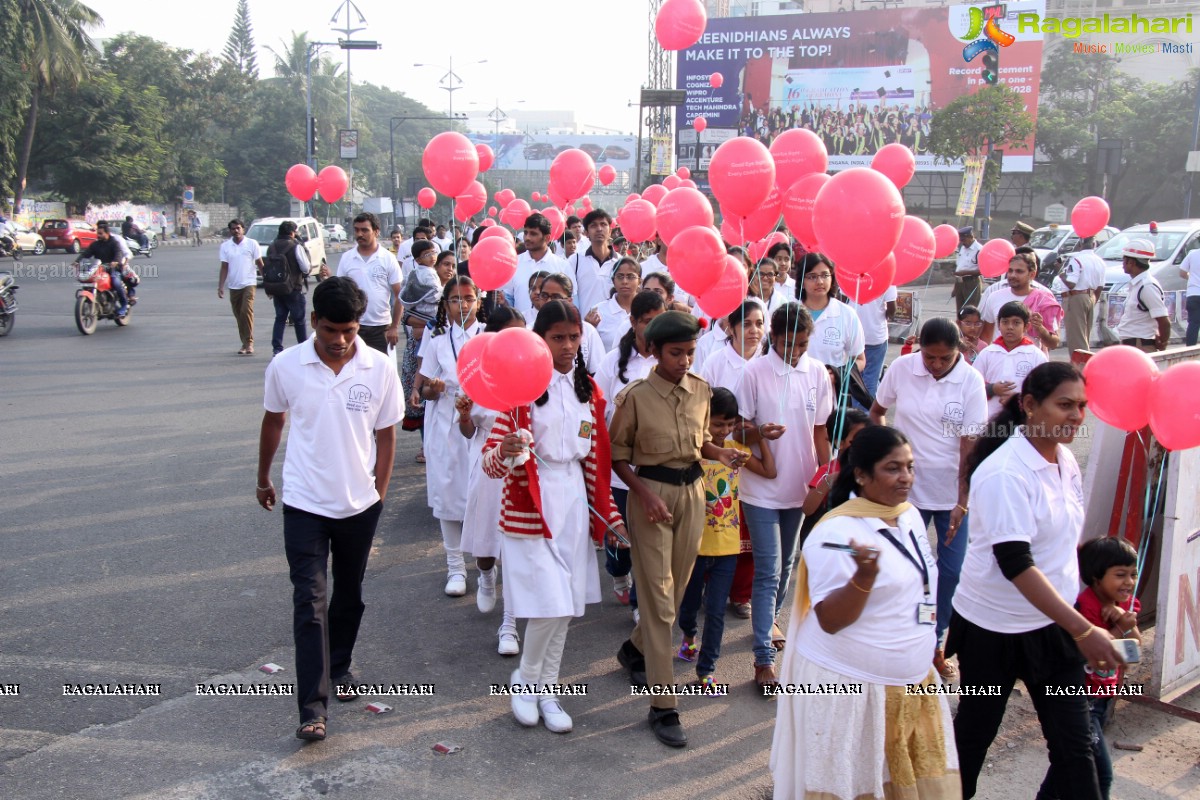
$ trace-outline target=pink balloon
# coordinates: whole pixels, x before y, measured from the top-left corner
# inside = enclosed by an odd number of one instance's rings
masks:
[[[432,187],[444,195],[455,197],[464,191],[476,177],[479,171],[479,155],[471,141],[464,135],[455,131],[445,131],[433,137],[425,147],[422,158],[423,170]]]
[[[709,178],[712,191],[724,210],[743,217],[751,214],[766,200],[775,181],[775,167],[770,152],[761,142],[748,137],[736,137],[722,143],[714,153],[709,168]]]
[[[490,206],[487,212],[489,217],[495,217],[498,212],[497,206]]]
[[[531,200],[535,202],[540,202],[544,199],[541,193],[537,191],[533,191],[531,195]]]
[[[790,232],[808,251],[818,250],[817,238],[812,226],[813,209],[817,195],[831,177],[823,172],[808,175],[795,183],[786,191],[782,212]]]
[[[484,219],[480,224],[480,226],[486,228],[490,228],[494,226],[498,226],[494,219]],[[480,239],[486,234],[486,230],[483,235],[482,233]]]
[[[656,209],[653,203],[643,198],[626,203],[621,215],[620,222],[621,231],[628,241],[635,243],[647,242],[654,237],[656,229]]]
[[[605,164],[599,168],[598,173],[599,180],[602,185],[607,186],[611,184],[615,180],[616,174],[615,168],[609,164]]]
[[[785,191],[802,178],[814,173],[825,173],[828,167],[828,156],[826,147],[821,138],[808,129],[790,129],[780,134],[771,145],[770,150],[775,162],[776,172],[776,184]]]
[[[1015,255],[1015,247],[1009,240],[996,238],[991,240],[984,244],[979,253],[978,260],[978,266],[982,277],[992,278],[1004,275],[1007,271],[1009,263]]]
[[[475,146],[479,162],[479,172],[486,172],[494,165],[494,154],[490,146],[484,143],[480,143]]]
[[[659,235],[668,245],[673,245],[674,237],[685,229],[694,226],[710,227],[713,223],[714,215],[709,199],[696,189],[679,188],[668,192],[658,204],[656,215],[656,224]]]
[[[1098,233],[1108,224],[1110,217],[1110,208],[1103,198],[1096,196],[1090,196],[1082,199],[1074,206],[1071,216],[1072,226],[1076,235],[1082,238],[1092,236]]]
[[[741,225],[741,231],[745,241],[751,241],[763,238],[775,230],[781,217],[783,202],[783,196],[773,182],[767,197],[760,206],[742,220]]]
[[[504,229],[497,227],[489,229],[480,239],[469,255],[469,271],[472,278],[481,290],[489,291],[501,288],[510,281],[516,272],[518,256],[512,242],[500,235],[486,236],[492,231]]]
[[[748,287],[748,279],[743,265],[740,259],[731,255],[726,255],[722,274],[713,286],[697,298],[697,303],[703,311],[711,317],[718,318],[726,316],[738,308],[747,297]]]
[[[349,178],[341,167],[330,165],[322,169],[317,176],[317,189],[322,199],[327,203],[334,203],[339,201],[346,193],[349,187]]]
[[[721,88],[724,81],[723,76],[720,72],[715,72],[710,75],[709,83],[711,88]]]
[[[1174,451],[1200,447],[1200,362],[1188,361],[1175,364],[1161,374],[1151,386],[1149,423],[1155,436],[1164,447]],[[1089,397],[1092,388],[1089,383]]]
[[[482,211],[487,201],[487,192],[483,184],[476,180],[471,182],[465,191],[455,198],[455,211],[456,217],[461,213],[465,215],[460,222]]]
[[[678,187],[681,181],[680,177],[674,174],[670,174],[665,177],[661,184],[669,190],[672,190]]]
[[[308,202],[317,191],[317,176],[313,169],[306,164],[296,164],[288,169],[285,176],[285,186],[291,195],[302,202]]]
[[[823,252],[846,274],[861,274],[882,261],[894,249],[900,234],[906,209],[898,189],[881,173],[865,168],[852,168],[835,174],[818,192],[813,206],[812,228]]]
[[[625,202],[627,203],[641,198],[641,194],[635,192],[629,194],[626,198]]]
[[[722,222],[720,228],[720,234],[723,240],[729,245],[740,246],[744,245],[746,241],[742,234],[742,219],[733,215],[723,215]]]
[[[483,379],[498,400],[510,407],[530,404],[544,393],[549,385],[553,372],[553,360],[548,347],[543,339],[525,327],[505,328],[496,334],[485,349],[482,366]]]
[[[563,236],[565,229],[565,217],[562,211],[553,207],[548,207],[541,210],[541,212],[551,224],[551,238],[556,240]]]
[[[903,221],[900,238],[892,253],[895,261],[895,274],[892,281],[897,285],[902,285],[916,279],[928,269],[932,262],[937,246],[934,232],[924,220],[913,216],[906,216]]]
[[[548,188],[547,192],[543,194],[543,201],[548,200],[557,207],[566,208],[570,203],[573,198],[566,195],[553,181]]]
[[[656,38],[664,50],[672,51],[683,50],[695,44],[703,34],[707,23],[707,13],[702,0],[667,0],[661,7],[655,19],[654,27]]]
[[[499,191],[495,194],[495,198],[500,207],[504,208],[515,199],[515,193],[510,189],[505,188]]]
[[[895,257],[889,253],[883,260],[860,275],[845,275],[837,266],[839,288],[850,300],[861,305],[879,298],[893,284],[896,267]]]
[[[502,238],[515,246],[515,239],[509,229],[497,224],[492,220],[484,220],[484,224],[488,229],[481,234],[480,241],[489,238]]]
[[[782,243],[786,244],[788,240],[786,235],[778,231],[749,244],[749,254],[753,263],[757,265],[759,261],[767,256],[769,251],[777,244]]]
[[[467,207],[455,204],[453,214],[455,219],[460,222],[464,223],[473,215],[467,209]]]
[[[702,295],[718,281],[725,268],[725,247],[711,224],[697,225],[683,229],[671,241],[667,256],[667,262],[671,275],[684,290],[694,296]]]
[[[933,229],[936,245],[935,258],[943,258],[952,254],[957,247],[959,242],[959,237],[956,229],[952,226],[948,224],[941,224]]]
[[[696,132],[703,132],[707,126],[707,119],[703,116],[698,116],[693,121],[692,126]]]
[[[1134,347],[1122,345],[1103,348],[1089,359],[1083,368],[1089,406],[1099,419],[1121,430],[1129,432],[1138,431],[1147,425],[1151,416],[1151,398],[1156,380],[1161,380],[1158,368],[1149,355]],[[1178,394],[1169,399],[1178,404],[1182,400]]]
[[[596,179],[596,168],[592,157],[582,150],[573,148],[559,153],[554,159],[550,167],[550,177],[552,197],[555,185],[568,202],[580,198],[590,190]],[[556,203],[556,205],[565,205],[565,203]]]
[[[509,203],[503,210],[500,215],[500,221],[505,223],[514,228],[523,228],[526,219],[532,213],[532,209],[527,201],[518,198]]]
[[[902,189],[912,178],[916,170],[915,156],[907,146],[899,143],[891,143],[880,148],[872,159],[871,168],[885,175],[898,189]]]
[[[433,189],[425,187],[417,192],[417,202],[420,207],[427,210],[433,208],[437,200],[437,196]]]
[[[688,178],[683,178],[680,183],[680,186],[683,187],[696,189],[698,186],[695,181]]]
[[[657,206],[668,193],[668,189],[663,184],[650,184],[642,193],[641,198]]]
[[[689,168],[685,166],[681,166],[676,170],[674,174],[682,180],[686,180],[691,177],[691,173]]]
[[[487,345],[497,334],[492,332],[483,332],[474,336],[461,348],[456,366],[456,370],[460,387],[474,403],[494,411],[505,412],[510,410],[505,404],[493,395],[483,376],[482,366]]]

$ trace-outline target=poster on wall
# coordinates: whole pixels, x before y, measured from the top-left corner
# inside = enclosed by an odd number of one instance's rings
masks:
[[[695,117],[704,116],[709,127],[731,129],[769,144],[783,131],[794,128],[812,129],[826,143],[831,171],[869,165],[872,155],[885,144],[899,142],[913,149],[920,171],[960,171],[962,162],[937,162],[928,150],[929,128],[934,113],[959,97],[983,87],[981,58],[965,61],[964,48],[971,32],[970,5],[945,8],[910,8],[711,19],[699,43],[679,54],[677,84],[687,92],[686,103],[677,110],[676,129],[689,129]],[[1005,3],[1005,16],[997,24],[1016,39],[1000,49],[999,81],[1023,96],[1028,112],[1036,118],[1044,36],[1038,31],[1018,31],[1017,14],[1044,13],[1044,0]],[[1003,168],[1006,173],[1033,171],[1033,139],[1024,147],[1005,150]],[[720,73],[724,79],[719,89],[710,85],[711,74]]]

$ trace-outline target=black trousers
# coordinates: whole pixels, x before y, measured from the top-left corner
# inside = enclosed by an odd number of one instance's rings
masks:
[[[360,325],[358,336],[369,346],[387,355],[388,353],[388,344],[386,340],[386,331],[388,326],[384,325],[376,326],[372,326]]]
[[[354,647],[365,606],[362,597],[362,585],[371,545],[382,508],[381,501],[356,515],[342,519],[329,518],[287,506],[283,508],[285,546],[293,589],[294,617],[294,637],[296,653],[296,693],[301,722],[326,715],[331,684],[349,672]],[[330,554],[332,558],[333,589],[331,599],[328,585],[328,567]]]
[[[1079,692],[1085,681],[1084,660],[1068,634],[1056,624],[1020,634],[1004,634],[986,630],[954,614],[950,622],[946,646],[947,655],[957,653],[962,687],[999,686],[999,696],[962,696],[953,722],[964,800],[976,795],[977,780],[1002,721],[1016,679],[1022,680],[1031,696],[1047,744],[1058,797],[1064,800],[1099,800],[1101,796],[1090,738],[1089,705],[1084,695],[1054,695],[1058,686]]]

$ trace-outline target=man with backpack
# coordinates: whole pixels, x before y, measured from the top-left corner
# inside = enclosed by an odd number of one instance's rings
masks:
[[[272,298],[276,310],[272,338],[273,355],[277,355],[284,349],[283,337],[286,321],[290,316],[299,344],[308,339],[305,318],[305,294],[310,266],[305,245],[295,238],[297,227],[295,222],[284,220],[279,226],[277,238],[268,248],[263,268],[263,287],[267,295]]]

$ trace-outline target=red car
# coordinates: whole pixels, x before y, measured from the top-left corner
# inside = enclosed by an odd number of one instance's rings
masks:
[[[54,248],[62,248],[65,252],[78,253],[97,240],[97,233],[95,227],[86,221],[75,219],[48,219],[43,222],[39,232],[45,242],[47,250]]]

